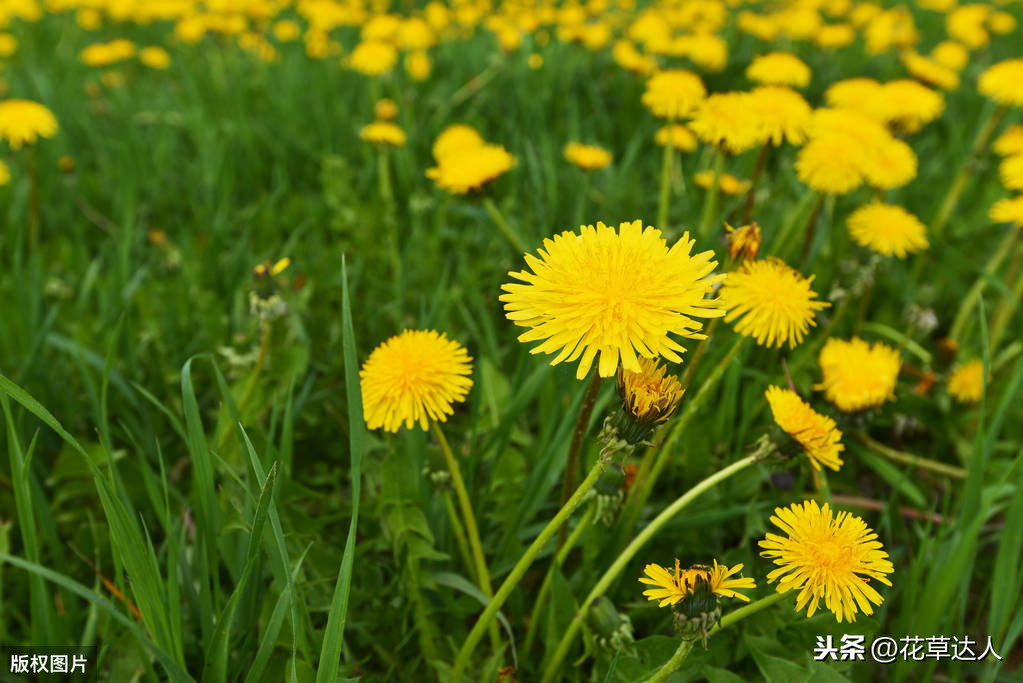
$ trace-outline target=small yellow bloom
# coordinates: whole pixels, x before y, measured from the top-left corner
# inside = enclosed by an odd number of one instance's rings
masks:
[[[655,140],[656,144],[663,147],[670,144],[676,149],[685,152],[689,152],[695,149],[697,142],[695,135],[683,124],[670,124],[660,128],[655,135]]]
[[[1023,58],[1015,58],[1002,61],[990,67],[981,74],[978,81],[978,90],[982,94],[1005,106],[1023,106]]]
[[[955,368],[950,375],[947,381],[947,387],[948,393],[961,403],[977,403],[981,400],[984,389],[984,374],[983,361],[979,359],[974,359]]]
[[[401,127],[389,121],[374,121],[374,122],[362,127],[359,134],[361,139],[367,142],[395,147],[403,146],[406,142],[406,135]]]
[[[643,595],[650,601],[658,601],[658,606],[675,605],[693,593],[697,580],[706,583],[713,594],[723,597],[749,602],[750,598],[736,589],[755,589],[754,578],[729,578],[741,571],[744,565],[739,564],[729,568],[723,565],[718,565],[715,558],[713,566],[697,565],[685,570],[681,569],[679,560],[675,559],[674,574],[657,564],[647,564],[644,568],[645,577],[640,577],[639,582],[656,587],[644,591]]]
[[[797,92],[787,87],[779,86],[759,86],[750,93],[749,103],[757,119],[756,125],[760,130],[760,137],[778,147],[785,140],[794,145],[800,145],[805,141],[807,128],[811,119],[811,108],[804,98]]]
[[[953,40],[948,40],[938,43],[932,50],[930,56],[934,61],[943,66],[956,72],[960,71],[966,66],[969,61],[969,52],[965,46]]]
[[[612,160],[612,155],[610,151],[598,146],[582,144],[577,142],[569,142],[564,149],[564,156],[567,161],[576,165],[585,170],[596,170],[605,168],[611,164]]]
[[[818,359],[822,374],[822,382],[814,388],[823,389],[828,400],[844,412],[853,412],[877,407],[895,398],[895,389],[902,362],[898,351],[880,342],[871,344],[857,337],[847,341],[830,337],[820,352]]]
[[[282,20],[275,22],[272,28],[273,35],[277,41],[284,43],[296,40],[301,34],[301,28],[296,22],[289,20]]]
[[[448,153],[438,158],[438,166],[426,170],[426,176],[434,180],[438,187],[456,194],[466,194],[471,190],[475,190],[502,175],[515,166],[516,160],[502,145],[485,144],[480,146],[468,147]]]
[[[146,66],[152,69],[160,70],[168,68],[171,62],[170,54],[161,47],[151,46],[140,50],[138,56],[141,63]]]
[[[452,153],[486,145],[485,141],[476,129],[464,124],[453,124],[440,133],[433,144],[432,153],[435,160],[439,162],[446,156]]]
[[[393,69],[398,57],[397,49],[391,44],[376,40],[367,40],[359,43],[348,57],[346,63],[348,67],[367,76],[378,76],[388,73]]]
[[[2,161],[0,161],[0,186],[9,184],[11,177],[9,169],[6,164]]]
[[[404,64],[406,71],[413,80],[422,81],[429,77],[431,70],[431,59],[425,51],[416,51],[410,53],[406,56]]]
[[[719,146],[733,154],[737,154],[752,148],[764,139],[762,124],[754,110],[752,94],[744,92],[713,93],[698,105],[689,124],[690,128],[703,143]]]
[[[761,228],[755,221],[753,223],[736,229],[726,223],[727,238],[729,243],[729,255],[734,260],[741,254],[744,260],[755,260],[761,246],[762,240]]]
[[[648,427],[662,424],[668,420],[677,408],[684,393],[683,389],[675,376],[666,374],[666,367],[658,364],[656,360],[645,358],[639,358],[640,372],[634,372],[619,365],[617,376],[618,392],[622,400],[624,409],[633,422]]]
[[[376,119],[383,121],[389,121],[393,120],[397,117],[399,109],[397,104],[391,98],[384,98],[377,101],[374,106],[374,112]]]
[[[529,55],[527,62],[530,69],[536,70],[540,69],[543,65],[544,61],[542,56],[538,53],[533,53]]]
[[[1014,124],[1007,127],[999,137],[993,143],[992,148],[995,153],[1002,156],[1009,156],[1019,154],[1023,154],[1023,125],[1019,124]]]
[[[18,43],[17,39],[9,33],[0,33],[0,57],[9,57],[17,51]]]
[[[960,83],[960,78],[957,70],[949,66],[945,62],[923,56],[911,50],[906,50],[901,56],[903,62],[910,74],[924,82],[949,91],[957,89]]]
[[[1004,223],[1015,223],[1023,226],[1023,194],[1012,198],[1006,198],[998,201],[990,208],[989,217],[993,222]]]
[[[741,180],[730,174],[722,173],[718,181],[718,191],[727,195],[743,195],[750,189],[751,185],[750,181]],[[693,178],[695,183],[701,188],[708,189],[713,185],[714,179],[714,174],[713,170],[704,170],[694,174]]]
[[[823,465],[835,471],[839,470],[843,462],[839,454],[845,449],[841,441],[842,433],[837,429],[835,421],[816,412],[793,391],[770,385],[765,394],[775,423],[798,443],[814,468],[820,470]]]
[[[0,138],[6,139],[12,149],[19,149],[25,144],[34,144],[39,137],[52,138],[58,130],[57,120],[51,111],[43,105],[33,101],[17,99],[11,99],[0,102]]]
[[[808,85],[811,79],[811,70],[805,63],[793,54],[784,52],[774,52],[755,57],[746,70],[746,77],[761,84],[791,86],[802,88]]]
[[[857,243],[883,255],[893,255],[901,259],[907,255],[927,248],[929,244],[926,235],[926,228],[918,218],[901,207],[875,202],[859,208],[848,217],[846,223],[851,236]]]
[[[642,97],[642,102],[655,116],[671,119],[678,119],[689,115],[703,100],[706,95],[706,90],[698,75],[684,69],[672,69],[655,73],[647,82],[645,91]]]
[[[999,167],[999,173],[1002,183],[1007,189],[1014,190],[1023,190],[1023,154],[1017,154],[1005,158],[1001,163]]]

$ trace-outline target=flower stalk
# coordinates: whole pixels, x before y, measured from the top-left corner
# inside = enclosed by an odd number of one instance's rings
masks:
[[[718,198],[720,185],[720,178],[724,168],[725,154],[721,148],[716,148],[714,154],[713,170],[714,176],[710,187],[707,192],[706,196],[698,234],[703,237],[707,237],[717,211]]]
[[[591,379],[583,399],[579,414],[572,435],[566,460],[566,464],[563,476],[562,495],[562,505],[566,505],[573,492],[579,467],[579,459],[586,433],[599,393],[601,381],[596,365],[591,372]],[[559,530],[558,545],[559,549],[565,544],[567,528],[563,527]]]
[[[500,231],[516,251],[525,254],[527,250],[522,240],[509,225],[504,218],[490,196],[485,196],[482,201],[483,205],[485,209]]]

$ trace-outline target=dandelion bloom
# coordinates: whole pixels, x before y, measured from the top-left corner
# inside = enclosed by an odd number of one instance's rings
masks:
[[[12,35],[8,33],[0,33],[0,57],[10,57],[17,51],[18,43],[17,39]]]
[[[159,70],[167,69],[171,62],[171,58],[168,52],[164,48],[157,46],[150,46],[139,51],[138,56],[140,62],[145,66],[152,69]]]
[[[867,105],[877,102],[880,98],[883,86],[875,79],[863,77],[854,77],[833,82],[824,93],[825,101],[829,107],[853,109],[863,111]]]
[[[55,135],[58,129],[57,120],[51,111],[43,105],[29,100],[10,99],[0,102],[0,138],[6,139],[12,149],[19,149],[25,144],[34,144],[38,137],[51,138]]]
[[[1017,154],[1003,159],[999,167],[999,173],[1002,183],[1007,189],[1014,190],[1023,190],[1023,154]]]
[[[841,441],[842,432],[837,429],[834,420],[816,412],[793,391],[775,386],[770,386],[765,393],[774,421],[781,429],[798,443],[814,468],[820,470],[823,465],[835,471],[839,470],[843,462],[839,454],[845,449]]]
[[[368,142],[396,147],[403,146],[406,142],[406,135],[401,127],[389,121],[376,121],[366,125],[361,128],[359,135],[361,139]]]
[[[993,99],[1000,104],[1006,106],[1023,106],[1023,58],[1015,58],[1002,61],[990,67],[981,74],[978,81],[978,89],[980,93]]]
[[[898,351],[880,342],[870,343],[856,337],[849,341],[830,337],[820,352],[818,359],[822,374],[822,382],[814,388],[824,390],[826,398],[842,411],[851,412],[877,407],[894,398],[896,382],[901,368],[901,359]]]
[[[604,224],[581,226],[579,233],[567,231],[545,240],[538,258],[529,253],[524,258],[532,272],[524,271],[508,273],[521,283],[502,284],[507,319],[529,330],[518,337],[519,342],[542,341],[531,353],[557,354],[550,365],[579,360],[576,376],[584,379],[599,352],[598,372],[601,377],[613,376],[620,362],[629,371],[642,371],[636,354],[648,358],[660,356],[677,363],[684,348],[669,335],[703,340],[702,323],[692,317],[711,318],[723,315],[718,300],[704,298],[724,276],[710,274],[717,264],[710,250],[692,256],[693,241],[687,233],[669,249],[659,230],[636,221],[622,223],[617,232]]]
[[[435,331],[407,330],[385,341],[372,352],[360,371],[364,418],[369,429],[383,428],[395,433],[403,422],[408,429],[417,423],[424,431],[428,429],[428,420],[446,421],[448,415],[453,414],[451,403],[464,401],[471,386],[472,359],[460,344]]]
[[[984,390],[984,375],[983,360],[975,359],[956,367],[949,376],[947,382],[948,393],[961,403],[976,403],[980,401]]]
[[[433,157],[438,163],[448,154],[486,145],[485,141],[475,128],[462,124],[453,124],[447,128],[438,136],[433,145],[432,150]]]
[[[684,125],[680,124],[670,124],[660,128],[655,135],[655,140],[656,144],[663,147],[670,144],[676,149],[685,152],[689,152],[694,150],[697,144],[696,136]]]
[[[605,168],[611,164],[612,160],[612,156],[611,152],[599,146],[582,144],[577,142],[569,142],[565,147],[563,152],[566,160],[576,165],[585,170],[596,170]]]
[[[961,44],[953,40],[947,40],[939,43],[932,49],[930,57],[936,62],[941,65],[956,72],[960,71],[965,67],[969,60],[969,52],[967,48]]]
[[[655,116],[672,119],[677,119],[689,115],[706,96],[706,90],[698,75],[684,69],[673,69],[656,72],[646,83],[646,89],[642,97],[642,102]]]
[[[918,164],[917,158],[911,147],[905,141],[889,136],[867,151],[861,158],[863,176],[867,183],[879,189],[891,189],[905,185],[917,176]]]
[[[6,164],[2,161],[0,161],[0,186],[9,184],[11,177],[10,172]]]
[[[666,374],[666,368],[653,359],[639,358],[640,372],[634,372],[619,366],[617,377],[617,389],[622,401],[622,406],[630,421],[640,427],[644,435],[650,428],[667,422],[678,406],[685,391],[675,376]],[[628,440],[634,442],[641,440],[637,438]]]
[[[774,52],[755,57],[746,70],[745,74],[747,78],[762,84],[792,86],[802,88],[809,84],[811,77],[811,70],[805,63],[793,54],[784,52]]]
[[[514,167],[516,160],[503,146],[490,144],[465,148],[445,155],[440,158],[437,167],[426,170],[426,176],[434,180],[438,187],[456,194],[465,194],[472,190],[479,189],[485,184],[495,179]]]
[[[821,26],[814,38],[817,45],[825,49],[830,49],[843,47],[853,42],[857,36],[855,30],[850,24],[842,23],[837,24],[830,24]]]
[[[817,294],[810,288],[814,277],[806,278],[777,258],[745,262],[737,271],[729,274],[720,292],[721,302],[726,311],[725,323],[741,317],[735,326],[735,331],[743,336],[754,337],[758,345],[779,347],[787,342],[791,348],[802,341],[810,325],[815,325],[813,313],[830,305],[826,302],[816,300]]]
[[[834,134],[813,139],[800,149],[795,165],[798,179],[811,188],[820,192],[840,195],[845,194],[862,185],[864,181],[863,168],[865,156],[862,146],[852,139],[840,134]]]
[[[797,612],[808,606],[807,617],[812,617],[818,608],[820,599],[824,598],[826,608],[834,613],[838,622],[854,621],[858,610],[870,616],[873,612],[871,604],[880,605],[884,599],[870,584],[870,578],[889,586],[893,585],[885,575],[893,573],[894,568],[876,535],[860,518],[841,510],[834,516],[828,504],[820,508],[815,501],[811,500],[785,508],[776,508],[770,520],[787,535],[768,533],[760,543],[761,555],[774,561],[779,567],[768,574],[768,583],[778,582],[777,593],[800,590],[795,607]]]
[[[911,75],[924,82],[939,88],[950,91],[958,89],[960,82],[960,78],[958,72],[935,60],[911,51],[905,51],[902,55],[902,61]]]
[[[393,120],[397,117],[399,110],[398,106],[391,98],[383,98],[374,103],[374,115],[378,120],[387,121]]]
[[[743,92],[729,92],[712,94],[698,106],[688,127],[705,143],[720,146],[735,155],[752,148],[763,140],[760,122],[753,109],[751,93]]]
[[[1023,195],[1012,198],[1006,198],[998,201],[990,208],[989,217],[992,221],[1002,223],[1014,223],[1023,225]]]
[[[999,137],[992,143],[992,148],[995,153],[1002,156],[1009,156],[1019,154],[1023,154],[1023,125],[1015,124],[1007,127]]]
[[[377,76],[385,74],[392,70],[398,58],[398,52],[396,47],[389,43],[377,40],[368,40],[358,43],[348,57],[346,63],[349,68],[367,76]]]
[[[875,202],[855,210],[847,219],[846,223],[850,234],[855,242],[883,255],[893,255],[901,259],[910,253],[926,249],[929,245],[924,224],[914,215],[901,207]]]
[[[730,174],[722,173],[718,180],[718,191],[727,195],[743,195],[751,188],[751,181],[743,181]],[[713,170],[704,170],[694,174],[693,178],[695,183],[701,188],[708,189],[713,185],[714,179],[714,174]]]
[[[755,221],[751,224],[736,229],[725,223],[730,257],[734,259],[741,254],[744,260],[751,260],[756,258],[762,243],[762,235],[760,226]]]
[[[811,118],[811,107],[799,93],[789,88],[780,86],[760,86],[751,91],[749,102],[756,117],[762,139],[778,147],[785,140],[794,145],[801,145],[806,140],[806,130]]]
[[[674,605],[691,595],[698,579],[708,584],[712,593],[719,596],[749,602],[750,598],[736,589],[755,589],[754,578],[729,578],[742,570],[744,564],[739,564],[730,568],[718,564],[715,558],[713,566],[699,565],[683,570],[678,559],[675,559],[674,574],[664,567],[656,564],[647,564],[644,568],[645,577],[638,578],[640,583],[656,587],[644,591],[643,595],[650,601],[659,601],[658,606]]]
[[[913,80],[907,79],[898,79],[887,83],[881,88],[880,97],[884,104],[884,120],[897,126],[907,133],[917,132],[926,124],[940,117],[945,108],[945,100],[943,95]]]
[[[404,63],[405,70],[413,80],[422,81],[429,77],[432,68],[432,64],[429,55],[424,50],[420,50],[409,53],[405,58]]]

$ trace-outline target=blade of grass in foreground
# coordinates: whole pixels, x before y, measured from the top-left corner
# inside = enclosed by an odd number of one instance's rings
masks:
[[[361,481],[361,461],[367,447],[367,437],[363,414],[354,331],[352,322],[346,264],[342,256],[342,345],[350,440],[350,469],[352,514],[344,552],[333,596],[317,669],[316,683],[331,683],[336,680],[349,599],[354,559]]]

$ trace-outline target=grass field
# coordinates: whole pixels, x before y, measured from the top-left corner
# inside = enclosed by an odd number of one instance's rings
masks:
[[[675,0],[658,3],[401,3],[323,0],[0,0],[0,211],[0,653],[45,646],[94,646],[88,681],[307,681],[1016,681],[1023,672],[1023,312],[1023,116],[1023,10],[1018,2],[985,4]],[[883,559],[865,535],[806,528],[787,558],[806,569],[817,612],[770,573],[782,564],[759,544],[779,532],[778,510],[806,500],[861,518],[888,555]],[[692,276],[695,297],[654,333],[690,270],[624,237],[634,220],[713,258],[723,283]],[[405,330],[437,330],[469,353],[457,363],[423,340],[369,363],[373,351]],[[434,143],[451,124],[466,124],[513,158],[476,156],[481,141],[439,155]],[[901,653],[884,665],[869,650],[879,638],[919,637],[930,657]],[[862,634],[865,660],[814,659],[815,646]],[[570,141],[601,146],[614,160],[589,170],[565,158]],[[976,662],[929,649],[940,635],[999,653]],[[558,255],[566,252],[546,293],[514,276]],[[775,81],[810,107],[787,109],[753,89]],[[660,355],[668,380],[634,372],[634,355]],[[657,76],[678,68],[703,85],[692,97]],[[415,390],[452,414],[412,420]],[[653,564],[673,606],[644,595]],[[913,220],[856,213],[879,204],[906,209]],[[764,121],[776,103],[785,127],[772,145]],[[659,129],[684,124],[678,149],[657,141]],[[540,319],[566,337],[530,354],[543,340]],[[747,67],[771,51],[795,56],[754,71]],[[888,361],[836,343],[859,337]],[[610,225],[599,248],[579,226]],[[834,85],[856,77],[876,80],[846,94]],[[44,105],[45,112],[5,106],[22,99]],[[740,568],[727,580],[711,567]]]

